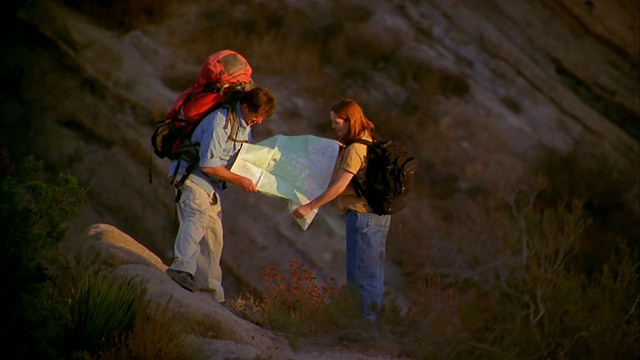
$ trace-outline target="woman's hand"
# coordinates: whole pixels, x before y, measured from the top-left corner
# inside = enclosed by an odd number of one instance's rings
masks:
[[[341,168],[334,182],[330,184],[326,190],[308,203],[298,207],[292,211],[292,215],[296,218],[302,219],[308,215],[312,211],[317,208],[319,208],[333,199],[343,192],[353,177],[353,174]]]
[[[300,206],[293,210],[292,215],[296,218],[302,219],[303,218],[307,216],[313,209],[309,204],[305,204]]]

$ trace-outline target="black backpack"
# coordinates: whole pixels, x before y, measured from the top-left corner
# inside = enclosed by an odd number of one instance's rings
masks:
[[[358,196],[364,197],[375,213],[379,215],[392,214],[404,208],[408,201],[408,197],[413,187],[417,162],[413,154],[403,146],[389,140],[369,141],[357,138],[356,142],[368,145],[366,176],[365,180],[361,183],[354,177],[352,182]]]

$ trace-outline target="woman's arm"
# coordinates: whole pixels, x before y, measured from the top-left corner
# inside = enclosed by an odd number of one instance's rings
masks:
[[[297,207],[292,213],[293,216],[297,218],[303,218],[309,214],[313,210],[320,207],[334,199],[344,191],[355,174],[353,174],[341,168],[334,182],[331,183],[326,190],[308,203]]]

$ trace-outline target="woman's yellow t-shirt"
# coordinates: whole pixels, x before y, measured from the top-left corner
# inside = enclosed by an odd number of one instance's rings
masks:
[[[338,157],[336,171],[343,169],[355,175],[356,178],[363,182],[365,176],[367,149],[367,145],[359,143],[352,143],[345,148]],[[371,212],[372,210],[364,198],[357,196],[355,189],[350,182],[344,191],[338,197],[338,206],[340,215],[345,214],[349,210],[353,210],[359,212]]]

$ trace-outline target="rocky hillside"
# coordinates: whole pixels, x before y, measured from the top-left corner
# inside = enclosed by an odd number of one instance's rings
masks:
[[[105,273],[113,274],[123,281],[132,279],[145,286],[151,308],[164,309],[177,314],[168,325],[183,329],[201,326],[216,334],[216,337],[203,337],[189,333],[187,343],[196,348],[195,359],[285,359],[308,360],[362,360],[407,359],[394,355],[397,341],[387,334],[373,329],[368,336],[372,339],[361,343],[370,345],[346,346],[318,337],[291,339],[278,332],[268,331],[236,315],[233,310],[212,300],[211,295],[204,292],[192,293],[183,289],[165,274],[166,266],[158,257],[127,235],[110,225],[104,224],[95,224],[87,229],[85,236],[79,237],[77,242],[66,242],[65,252],[69,255],[73,266],[86,271],[96,270]]]
[[[638,2],[619,0],[603,2],[534,0],[440,1],[246,1],[233,6],[221,1],[137,2],[114,1],[112,7],[100,7],[101,2],[35,0],[7,11],[2,52],[1,143],[16,157],[31,153],[44,160],[50,174],[72,173],[87,190],[88,202],[71,228],[75,237],[93,223],[110,223],[148,248],[166,264],[170,262],[176,225],[172,189],[165,181],[168,163],[152,156],[149,139],[157,120],[161,119],[177,95],[194,81],[201,62],[209,53],[229,47],[245,55],[254,68],[256,84],[271,88],[279,99],[278,113],[255,131],[260,140],[276,134],[310,134],[333,137],[326,109],[341,97],[352,97],[361,103],[382,134],[403,142],[414,151],[420,163],[419,186],[409,208],[394,216],[389,242],[388,282],[390,291],[401,297],[403,288],[403,259],[416,243],[428,244],[446,264],[439,271],[454,271],[455,255],[447,251],[456,200],[499,188],[544,170],[544,158],[566,156],[592,166],[594,176],[605,174],[615,181],[616,193],[637,212],[639,147]],[[225,283],[230,294],[239,293],[247,284],[259,285],[262,266],[273,265],[285,273],[290,259],[318,265],[318,278],[344,280],[343,225],[333,206],[323,207],[309,229],[303,232],[288,214],[284,200],[245,194],[233,187],[224,193],[225,229]]]

